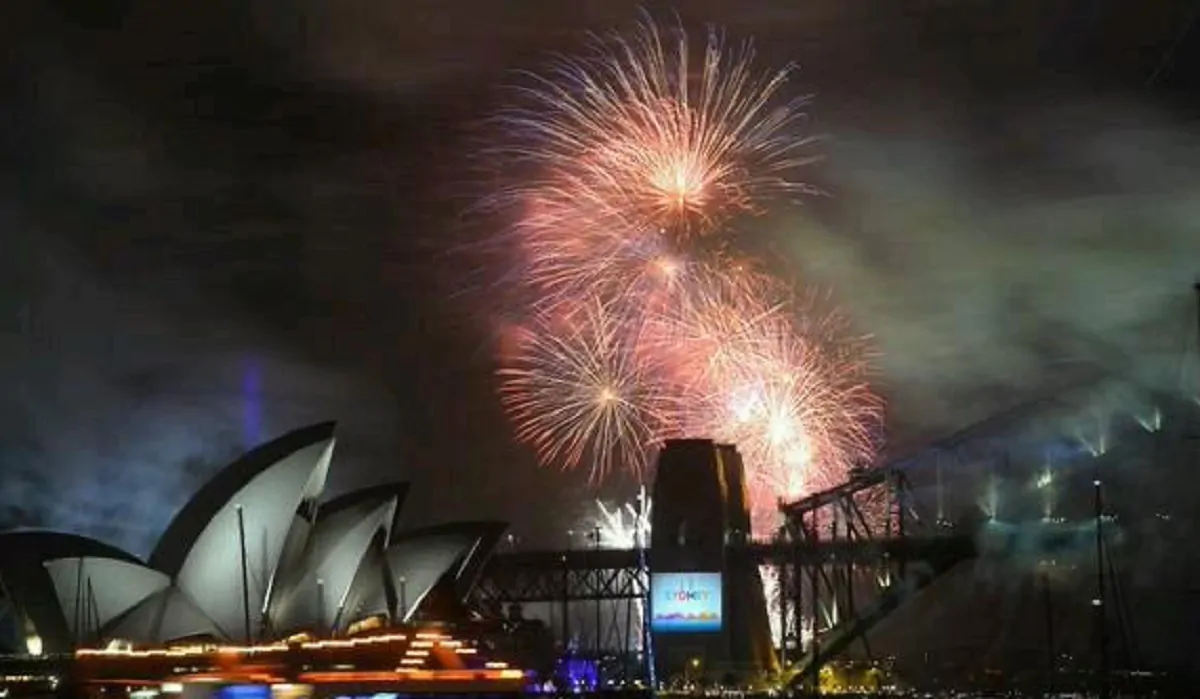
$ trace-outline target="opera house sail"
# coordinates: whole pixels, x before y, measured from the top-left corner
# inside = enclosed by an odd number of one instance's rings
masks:
[[[73,534],[39,531],[0,532],[0,578],[13,638],[34,641],[48,654],[120,640],[141,647],[190,640],[258,642],[304,633],[321,636],[343,633],[370,616],[398,624],[419,614],[435,587],[463,600],[506,525],[494,522],[452,523],[405,532],[398,530],[398,517],[409,487],[402,483],[382,484],[321,502],[336,443],[334,423],[322,423],[291,432],[248,453],[217,473],[175,516],[146,562],[105,543]]]

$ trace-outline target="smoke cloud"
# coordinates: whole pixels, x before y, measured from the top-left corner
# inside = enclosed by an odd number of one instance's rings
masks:
[[[771,241],[806,282],[828,287],[861,331],[872,334],[879,351],[877,384],[889,399],[889,444],[922,444],[1102,369],[1190,398],[1200,395],[1194,284],[1200,274],[1200,236],[1193,171],[1200,162],[1200,140],[1192,128],[1150,108],[1125,102],[1067,98],[1062,93],[1048,100],[898,107],[880,99],[869,113],[845,114],[829,130],[820,180],[831,196],[766,224]],[[1103,428],[1109,417],[1120,418],[1120,405],[1099,405],[1093,434],[1106,436],[1111,453],[1097,461],[1080,451],[1080,432],[1042,430],[1040,438],[1000,440],[954,466],[951,511],[993,487],[999,499],[990,505],[1021,534],[1036,530],[1045,493],[1035,482],[1046,467],[1055,467],[1056,493],[1046,515],[1084,522],[1089,517],[1093,469],[1103,469],[1109,511],[1119,513],[1108,540],[1139,624],[1136,633],[1149,658],[1183,660],[1172,648],[1193,635],[1189,622],[1171,617],[1167,600],[1181,599],[1196,562],[1182,543],[1193,524],[1194,496],[1177,486],[1194,470],[1195,448],[1184,439],[1195,427],[1195,414],[1157,435],[1138,428],[1129,415]],[[1062,648],[1087,653],[1086,604],[1093,595],[1094,541],[1079,535],[1062,551],[1034,549],[998,561],[982,559],[882,625],[880,641],[903,644],[924,633],[934,648],[948,618],[995,608],[978,622],[990,635],[985,647],[1019,646],[1040,639],[1042,598],[1050,595],[1063,628]],[[1037,581],[1046,559],[1058,563],[1046,593]],[[1136,413],[1140,404],[1127,402],[1124,411]],[[993,607],[979,600],[993,594]]]
[[[25,255],[6,258],[2,274],[11,284],[5,295],[7,330],[0,345],[0,380],[6,388],[0,410],[0,527],[33,526],[91,535],[139,554],[147,553],[172,516],[206,479],[245,450],[292,428],[325,419],[344,417],[338,469],[355,470],[355,460],[385,458],[397,447],[360,434],[381,432],[379,421],[390,413],[386,400],[353,378],[292,358],[229,320],[212,317],[213,308],[175,302],[169,308],[107,287],[65,254],[27,245]]]
[[[1188,175],[1200,161],[1200,139],[1178,124],[1147,110],[1093,103],[996,107],[985,124],[976,115],[958,120],[932,110],[918,119],[898,114],[887,133],[879,127],[835,129],[827,145],[830,200],[816,203],[814,216],[774,223],[774,239],[806,280],[830,287],[861,329],[873,335],[881,352],[880,381],[894,403],[891,417],[910,429],[935,432],[962,425],[1094,365],[1132,372],[1116,358],[1136,357],[1132,364],[1150,380],[1178,388],[1184,351],[1195,348],[1195,300],[1191,287],[1200,272],[1200,220],[1197,216],[1195,179]]]

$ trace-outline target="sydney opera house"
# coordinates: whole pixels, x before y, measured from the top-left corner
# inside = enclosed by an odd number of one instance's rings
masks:
[[[190,641],[262,642],[303,633],[319,637],[352,633],[358,628],[414,621],[436,609],[441,616],[464,600],[506,524],[494,522],[461,522],[408,531],[400,530],[396,521],[408,488],[402,483],[377,486],[322,501],[335,443],[333,423],[323,423],[292,432],[251,451],[218,473],[178,512],[146,561],[102,542],[72,534],[38,531],[0,533],[0,583],[11,650],[56,653],[117,643],[143,647]]]

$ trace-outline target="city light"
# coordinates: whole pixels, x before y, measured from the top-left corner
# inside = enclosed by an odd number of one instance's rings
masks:
[[[330,639],[302,642],[297,644],[277,643],[245,646],[229,645],[196,645],[150,649],[136,649],[125,647],[108,647],[101,649],[80,649],[76,651],[77,657],[96,656],[147,657],[173,657],[210,654],[237,655],[285,652],[294,646],[307,650],[346,649],[369,645],[389,644],[404,641],[408,638],[408,634],[384,634],[350,639]],[[448,635],[423,632],[415,635],[416,640],[411,643],[412,647],[432,647],[434,641],[451,644],[442,647],[459,649],[462,642],[452,640]]]

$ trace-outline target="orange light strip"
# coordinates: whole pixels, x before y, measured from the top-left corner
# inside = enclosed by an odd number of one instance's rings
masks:
[[[161,679],[135,678],[98,678],[96,679],[88,679],[85,684],[94,685],[111,685],[134,686],[152,686],[156,687],[162,684]]]
[[[384,635],[373,636],[351,639],[334,639],[308,642],[300,645],[303,649],[350,648],[362,645],[371,645],[398,642],[408,639],[407,634],[388,634]],[[421,638],[421,634],[417,634],[417,638]]]
[[[124,657],[137,658],[160,657],[181,657],[214,654],[231,655],[284,652],[290,648],[285,642],[253,646],[237,646],[197,645],[168,648],[136,650],[130,649],[80,649],[76,651],[76,657]],[[303,642],[298,646],[308,650],[343,649],[366,645],[386,644],[407,640],[408,634],[388,634],[350,639],[333,639]],[[451,638],[442,634],[418,633],[415,638],[422,639],[431,647],[434,641],[445,641]]]
[[[188,675],[178,678],[183,682],[216,683],[232,680],[266,684],[277,684],[285,682],[284,678],[268,674],[232,672],[228,673],[205,673]]]
[[[137,658],[160,657],[182,657],[213,654],[241,654],[270,653],[286,651],[288,647],[286,644],[270,644],[270,645],[242,647],[238,646],[187,646],[183,647],[139,650],[125,649],[80,649],[75,652],[77,657],[122,657]]]
[[[355,682],[393,682],[402,681],[435,682],[441,681],[450,682],[519,680],[524,678],[524,672],[516,669],[492,670],[428,670],[399,668],[395,672],[379,671],[315,672],[303,673],[297,678],[301,683],[324,684]],[[268,674],[250,674],[233,672],[194,674],[179,678],[181,682],[218,683],[234,680],[266,684],[282,684],[284,679]],[[149,680],[141,678],[122,679],[100,679],[88,681],[88,684],[119,685],[133,686],[142,685],[160,685],[161,679]]]
[[[319,672],[301,673],[297,679],[302,683],[323,684],[357,682],[386,682],[407,681],[430,682],[444,681],[453,682],[487,680],[491,681],[502,680],[516,680],[524,678],[524,672],[515,669],[475,671],[467,670],[421,670],[399,669],[393,672],[381,671],[375,672],[367,671],[345,672]]]

